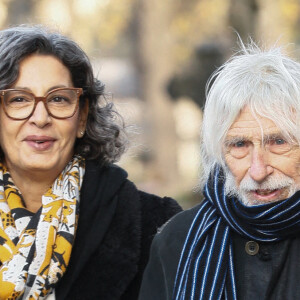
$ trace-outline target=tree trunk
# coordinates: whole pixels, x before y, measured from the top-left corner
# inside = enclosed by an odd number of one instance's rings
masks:
[[[229,13],[229,23],[233,28],[233,30],[236,30],[239,35],[244,43],[247,42],[248,38],[250,37],[255,40],[256,40],[258,19],[259,5],[257,0],[231,0],[231,3]]]
[[[163,183],[172,182],[177,176],[177,164],[176,141],[175,128],[173,114],[173,104],[166,91],[166,86],[172,71],[172,45],[171,36],[168,31],[172,12],[172,0],[137,0],[134,17],[135,25],[135,43],[136,47],[135,51],[136,61],[139,78],[140,95],[141,99],[145,101],[146,109],[146,127],[148,140],[147,145],[150,145],[151,150],[146,167],[148,173],[152,179],[156,179]]]
[[[7,22],[9,22],[8,26],[11,25],[15,25],[28,23],[32,22],[33,15],[34,13],[34,9],[36,1],[34,0],[12,0],[8,2],[8,13]]]

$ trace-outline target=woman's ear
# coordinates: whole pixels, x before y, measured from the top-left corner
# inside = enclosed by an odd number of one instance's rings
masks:
[[[77,138],[82,138],[82,137],[84,134],[86,126],[88,116],[89,108],[89,101],[86,97],[84,105],[81,109],[80,107],[79,120],[79,124],[77,132]]]

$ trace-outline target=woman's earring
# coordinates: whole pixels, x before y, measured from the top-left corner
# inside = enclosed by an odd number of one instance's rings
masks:
[[[80,133],[82,137],[84,135],[84,131],[81,130]]]

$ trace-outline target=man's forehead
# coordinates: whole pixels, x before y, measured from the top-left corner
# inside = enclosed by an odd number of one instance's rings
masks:
[[[258,127],[260,126],[246,127],[238,127],[230,128],[226,135],[226,138],[235,137],[252,137],[256,136],[263,137],[268,137],[273,136],[284,135],[284,134],[280,128],[279,129],[276,125],[274,126],[267,126],[269,127],[264,126]]]
[[[277,134],[281,132],[280,128],[270,119],[253,113],[248,107],[244,108],[228,130],[227,136],[235,136],[240,135],[244,136],[247,135],[251,136],[259,134],[260,136],[264,135]]]

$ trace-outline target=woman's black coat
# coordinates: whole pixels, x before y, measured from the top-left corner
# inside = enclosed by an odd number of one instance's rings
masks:
[[[133,183],[127,179],[127,173],[122,169],[113,165],[101,166],[92,161],[87,161],[85,174],[81,191],[80,209],[78,227],[69,265],[66,273],[55,288],[56,300],[68,299],[77,300],[91,299],[112,300],[116,299],[125,300],[132,300],[137,299],[143,272],[148,260],[151,242],[158,228],[181,209],[173,199],[157,197],[137,190]]]

